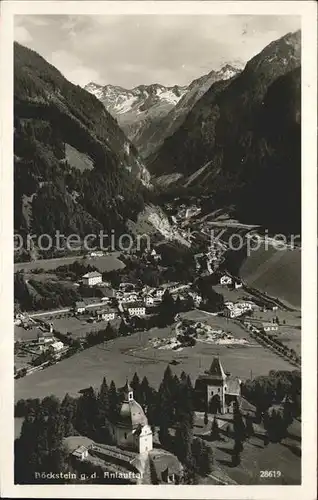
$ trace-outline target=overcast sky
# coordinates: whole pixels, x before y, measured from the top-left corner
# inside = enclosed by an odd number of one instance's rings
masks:
[[[27,16],[15,16],[15,39],[24,45],[36,51],[57,68],[71,81],[82,86],[92,81],[96,83],[120,85],[126,88],[131,88],[140,84],[160,83],[164,85],[184,85],[213,69],[219,69],[224,63],[244,64],[253,56],[262,50],[267,44],[289,32],[300,28],[300,17],[290,16],[179,16],[141,15],[95,16],[85,15],[71,16],[49,15],[32,15]]]

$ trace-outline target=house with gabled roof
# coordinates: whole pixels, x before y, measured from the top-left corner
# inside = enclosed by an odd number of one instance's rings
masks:
[[[195,392],[198,409],[212,413],[222,413],[222,414],[230,412],[233,406],[233,402],[239,398],[241,394],[241,380],[224,371],[222,364],[219,358],[215,357],[212,362],[210,368],[200,375],[196,381],[195,388]]]

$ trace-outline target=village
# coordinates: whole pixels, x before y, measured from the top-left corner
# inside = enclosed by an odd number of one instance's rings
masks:
[[[190,209],[181,207],[180,213],[171,222],[186,241],[188,232],[183,228],[190,226],[193,249],[190,256],[175,254],[174,246],[160,245],[115,256],[121,267],[108,271],[98,269],[98,262],[113,258],[111,253],[93,252],[54,269],[45,270],[34,268],[18,278],[25,288],[39,291],[49,280],[54,291],[68,290],[67,300],[63,306],[51,308],[24,310],[16,308],[14,320],[15,339],[14,350],[17,408],[26,408],[36,398],[51,394],[63,399],[66,392],[74,397],[89,400],[100,383],[102,372],[111,380],[126,384],[117,389],[117,412],[110,417],[106,432],[103,424],[93,431],[81,431],[79,426],[62,440],[75,473],[74,482],[82,474],[86,481],[93,473],[99,482],[122,484],[182,484],[197,481],[201,484],[241,484],[247,462],[254,479],[263,459],[260,453],[256,467],[251,465],[254,446],[266,450],[270,442],[272,456],[281,451],[281,439],[298,455],[299,410],[289,390],[278,396],[274,392],[263,412],[254,393],[254,383],[262,390],[263,379],[268,376],[271,384],[283,384],[280,373],[290,373],[292,387],[299,382],[292,373],[301,367],[300,337],[301,320],[298,312],[250,287],[223,265],[228,245],[222,240],[208,240],[208,226],[197,221],[200,210],[195,206]],[[180,421],[172,416],[165,431],[151,409],[161,397],[159,383],[164,364],[174,373],[175,381],[180,376],[180,391],[187,373],[193,402],[190,445],[196,465],[191,474],[185,467],[185,459],[176,449],[176,443],[185,436],[179,436]],[[279,414],[293,432],[282,431],[279,437],[272,437],[271,425],[265,422],[263,413],[273,422]],[[152,387],[144,393],[136,379],[137,373]],[[281,478],[274,476],[266,479],[266,484],[280,484]],[[136,371],[133,381],[129,382],[132,361]],[[284,420],[287,406],[294,416]],[[205,457],[206,464],[201,463],[196,453]],[[85,377],[80,369],[91,366]],[[25,415],[25,411],[17,410],[18,419]]]

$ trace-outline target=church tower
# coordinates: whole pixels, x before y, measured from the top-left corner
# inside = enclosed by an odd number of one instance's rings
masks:
[[[236,377],[231,377],[230,374],[226,374],[220,360],[217,356],[213,360],[209,369],[199,376],[196,382],[195,388],[196,396],[200,406],[203,405],[201,410],[211,413],[225,413],[230,410],[230,406],[236,398],[240,396],[240,387],[241,381]]]
[[[120,391],[122,394],[122,402],[118,419],[114,427],[116,442],[118,446],[136,451],[139,453],[146,453],[152,450],[153,446],[153,437],[151,428],[148,424],[147,418],[141,406],[134,398],[133,390],[127,380],[125,386]]]

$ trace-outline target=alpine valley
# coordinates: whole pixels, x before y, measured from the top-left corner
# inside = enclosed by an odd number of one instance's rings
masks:
[[[136,220],[147,204],[160,205],[181,196],[185,199],[195,199],[207,213],[220,208],[234,214],[237,220],[289,232],[300,228],[300,134],[300,77],[301,73],[300,32],[294,32],[271,43],[247,63],[243,70],[228,64],[195,80],[187,86],[140,85],[130,90],[109,84],[104,87],[90,82],[84,89],[67,81],[61,73],[35,52],[16,43],[14,100],[15,110],[15,171],[15,229],[21,232],[52,233],[58,229],[67,234],[75,232],[81,235],[99,228],[126,227],[127,220]]]
[[[226,80],[239,73],[239,69],[227,64],[218,71],[213,71],[195,80],[187,86],[179,86],[167,87],[158,84],[148,85],[141,85],[130,90],[111,85],[100,86],[92,82],[85,86],[85,89],[95,95],[118,122],[121,127],[143,156],[147,156],[161,145],[164,139],[173,133],[177,129],[193,106],[213,83],[220,80]]]

